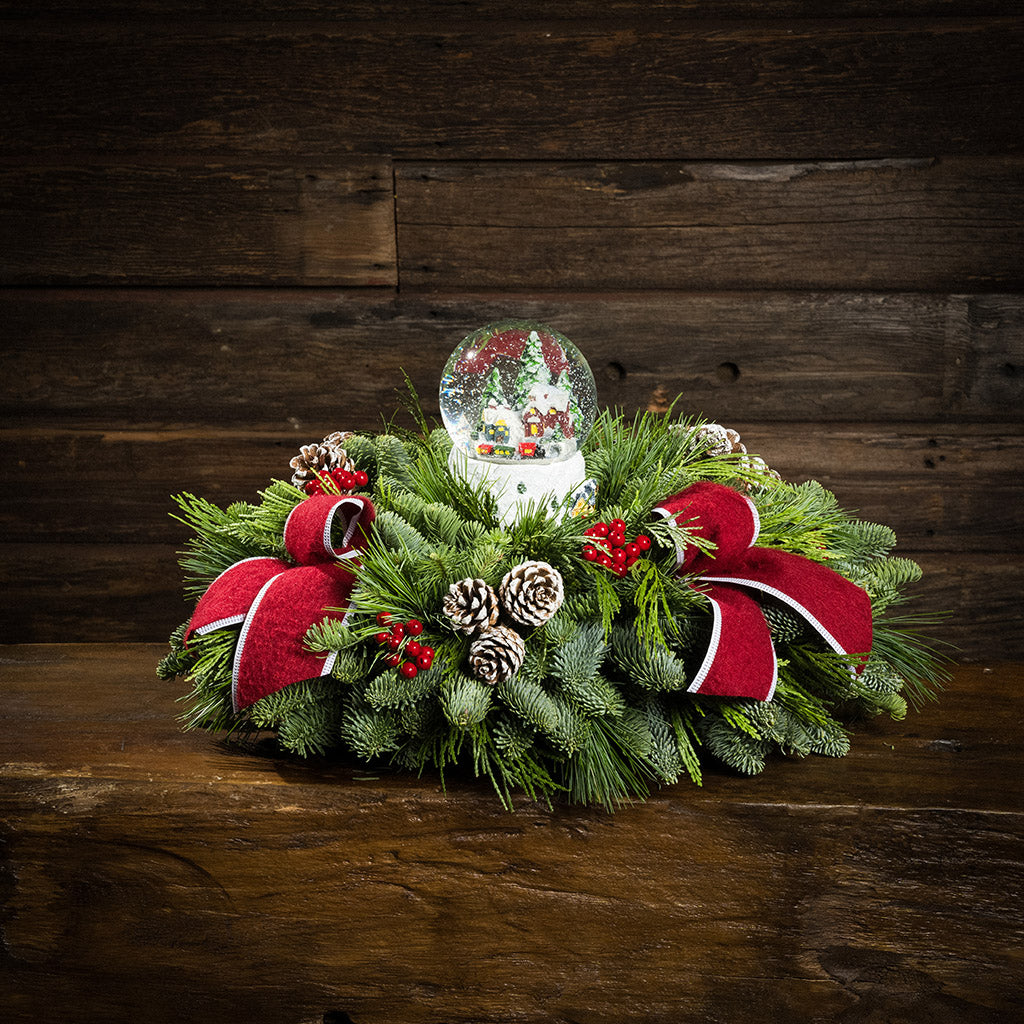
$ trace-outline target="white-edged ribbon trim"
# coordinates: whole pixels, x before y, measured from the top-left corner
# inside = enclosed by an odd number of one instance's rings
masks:
[[[709,673],[717,653],[721,638],[722,622],[722,614],[720,605],[712,598],[708,596],[713,612],[713,621],[711,637],[708,649],[701,665],[691,684],[687,688],[688,692],[695,693],[699,691]]]
[[[791,607],[806,620],[834,651],[849,658],[851,652],[846,651],[840,643],[822,623],[802,604],[782,591],[765,583],[753,579],[737,577],[714,577],[706,576],[702,579],[714,582],[730,583],[750,587],[769,594]],[[853,667],[849,666],[850,675],[856,676],[856,672]]]
[[[687,692],[695,693],[699,692],[712,667],[720,645],[722,626],[722,613],[719,603],[709,596],[705,595],[711,604],[713,611],[713,619],[712,632],[709,646],[701,665],[691,684],[687,688]],[[769,645],[772,657],[772,681],[767,695],[763,699],[766,703],[773,698],[778,682],[778,660],[773,643]],[[733,582],[724,578],[717,578],[718,582]],[[712,579],[707,576],[702,579]]]
[[[258,593],[245,616],[235,650],[232,668],[232,699],[233,709],[236,715],[239,711],[237,692],[239,669],[244,648],[254,615],[267,591],[274,582],[285,574],[281,572],[273,577],[265,583]]]

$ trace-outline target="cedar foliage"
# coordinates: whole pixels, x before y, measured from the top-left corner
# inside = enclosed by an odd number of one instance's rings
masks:
[[[448,435],[437,430],[417,436],[382,435],[349,437],[346,446],[370,477],[366,492],[377,508],[374,538],[358,567],[353,613],[344,627],[329,619],[311,626],[305,641],[315,652],[337,652],[331,675],[292,685],[235,716],[231,704],[231,665],[239,627],[225,627],[182,644],[183,626],[176,630],[159,673],[189,679],[184,725],[234,732],[274,728],[281,746],[303,756],[344,748],[366,760],[385,759],[419,772],[463,766],[489,779],[506,807],[517,791],[548,801],[557,796],[610,808],[687,775],[700,785],[702,763],[712,758],[744,774],[761,772],[771,756],[844,755],[850,747],[845,723],[863,714],[905,715],[908,703],[931,696],[943,677],[943,659],[916,633],[921,621],[899,614],[903,589],[921,575],[913,561],[889,555],[897,539],[888,527],[856,520],[817,482],[793,485],[768,477],[737,456],[711,456],[690,420],[646,413],[631,420],[604,412],[583,448],[589,474],[597,481],[597,508],[589,518],[570,518],[531,508],[510,527],[499,525],[492,496],[448,471]],[[854,678],[845,659],[821,645],[799,617],[768,597],[763,606],[780,664],[777,692],[770,703],[692,695],[686,688],[707,643],[709,615],[706,599],[674,575],[676,548],[695,541],[670,519],[651,521],[650,510],[659,500],[701,479],[746,488],[760,513],[759,543],[825,562],[869,592],[875,617],[875,647],[863,672]],[[567,600],[549,623],[523,632],[527,657],[517,674],[491,688],[467,673],[468,640],[451,629],[440,608],[449,584],[471,576],[497,588],[506,571],[527,558],[547,561],[562,573]],[[256,555],[284,556],[283,523],[304,493],[276,480],[252,503],[237,502],[223,510],[190,494],[178,496],[179,517],[197,533],[181,558],[188,595],[197,598],[218,574],[239,559]],[[437,650],[433,667],[409,681],[385,665],[373,640],[378,611],[423,621],[423,641]],[[630,535],[645,531],[654,541],[648,554],[621,578],[580,557],[588,524],[622,518]]]

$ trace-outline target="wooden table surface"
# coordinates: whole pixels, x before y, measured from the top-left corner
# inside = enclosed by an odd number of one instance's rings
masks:
[[[616,813],[522,802],[508,814],[483,783],[466,778],[439,781],[342,762],[302,763],[263,748],[243,751],[208,734],[182,734],[175,721],[182,686],[156,680],[159,645],[13,645],[0,649],[0,851],[0,1019],[13,1022],[246,1021],[388,1024],[420,1022],[825,1021],[865,1022],[1021,1020],[1024,983],[1024,785],[1021,774],[1024,669],[1018,664],[959,667],[939,700],[900,723],[875,718],[858,724],[848,758],[778,759],[752,780],[710,768],[702,789],[683,782]]]

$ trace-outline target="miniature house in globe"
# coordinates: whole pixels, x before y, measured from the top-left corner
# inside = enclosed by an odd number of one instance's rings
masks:
[[[441,382],[439,400],[443,421],[454,442],[449,466],[475,483],[485,482],[495,496],[502,519],[508,523],[527,505],[544,503],[554,509],[585,485],[586,469],[580,448],[596,417],[596,392],[593,376],[584,357],[570,340],[548,326],[524,321],[508,320],[489,324],[466,337],[448,359]]]

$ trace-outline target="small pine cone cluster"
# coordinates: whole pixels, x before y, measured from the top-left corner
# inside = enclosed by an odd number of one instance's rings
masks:
[[[443,611],[457,631],[470,635],[478,631],[487,629],[497,622],[500,610],[498,597],[494,590],[482,579],[464,579],[451,585],[443,603]]]
[[[487,684],[494,685],[514,675],[522,665],[525,655],[525,642],[512,628],[497,624],[485,630],[470,644],[469,661],[474,676]]]
[[[769,468],[761,457],[754,455],[748,455],[746,446],[741,442],[739,432],[718,424],[708,423],[698,428],[694,434],[699,443],[706,445],[706,454],[713,457],[734,454],[740,455],[739,465],[746,471],[777,480],[782,478],[777,472]],[[754,485],[748,482],[741,485],[743,490],[750,491]]]
[[[705,423],[695,431],[695,439],[706,447],[708,455],[719,456],[737,453],[746,454],[747,449],[741,442],[739,432],[715,423]]]
[[[527,561],[515,567],[506,574],[500,585],[501,602],[506,612],[515,622],[528,626],[539,626],[546,622],[557,612],[564,600],[564,588],[561,574],[548,563],[541,561]]]
[[[319,443],[304,445],[300,448],[299,454],[291,459],[289,465],[294,471],[291,481],[294,486],[302,488],[309,482],[317,480],[319,474],[330,474],[335,468],[350,472],[355,471],[355,466],[340,443],[351,435],[347,432],[334,432]]]

